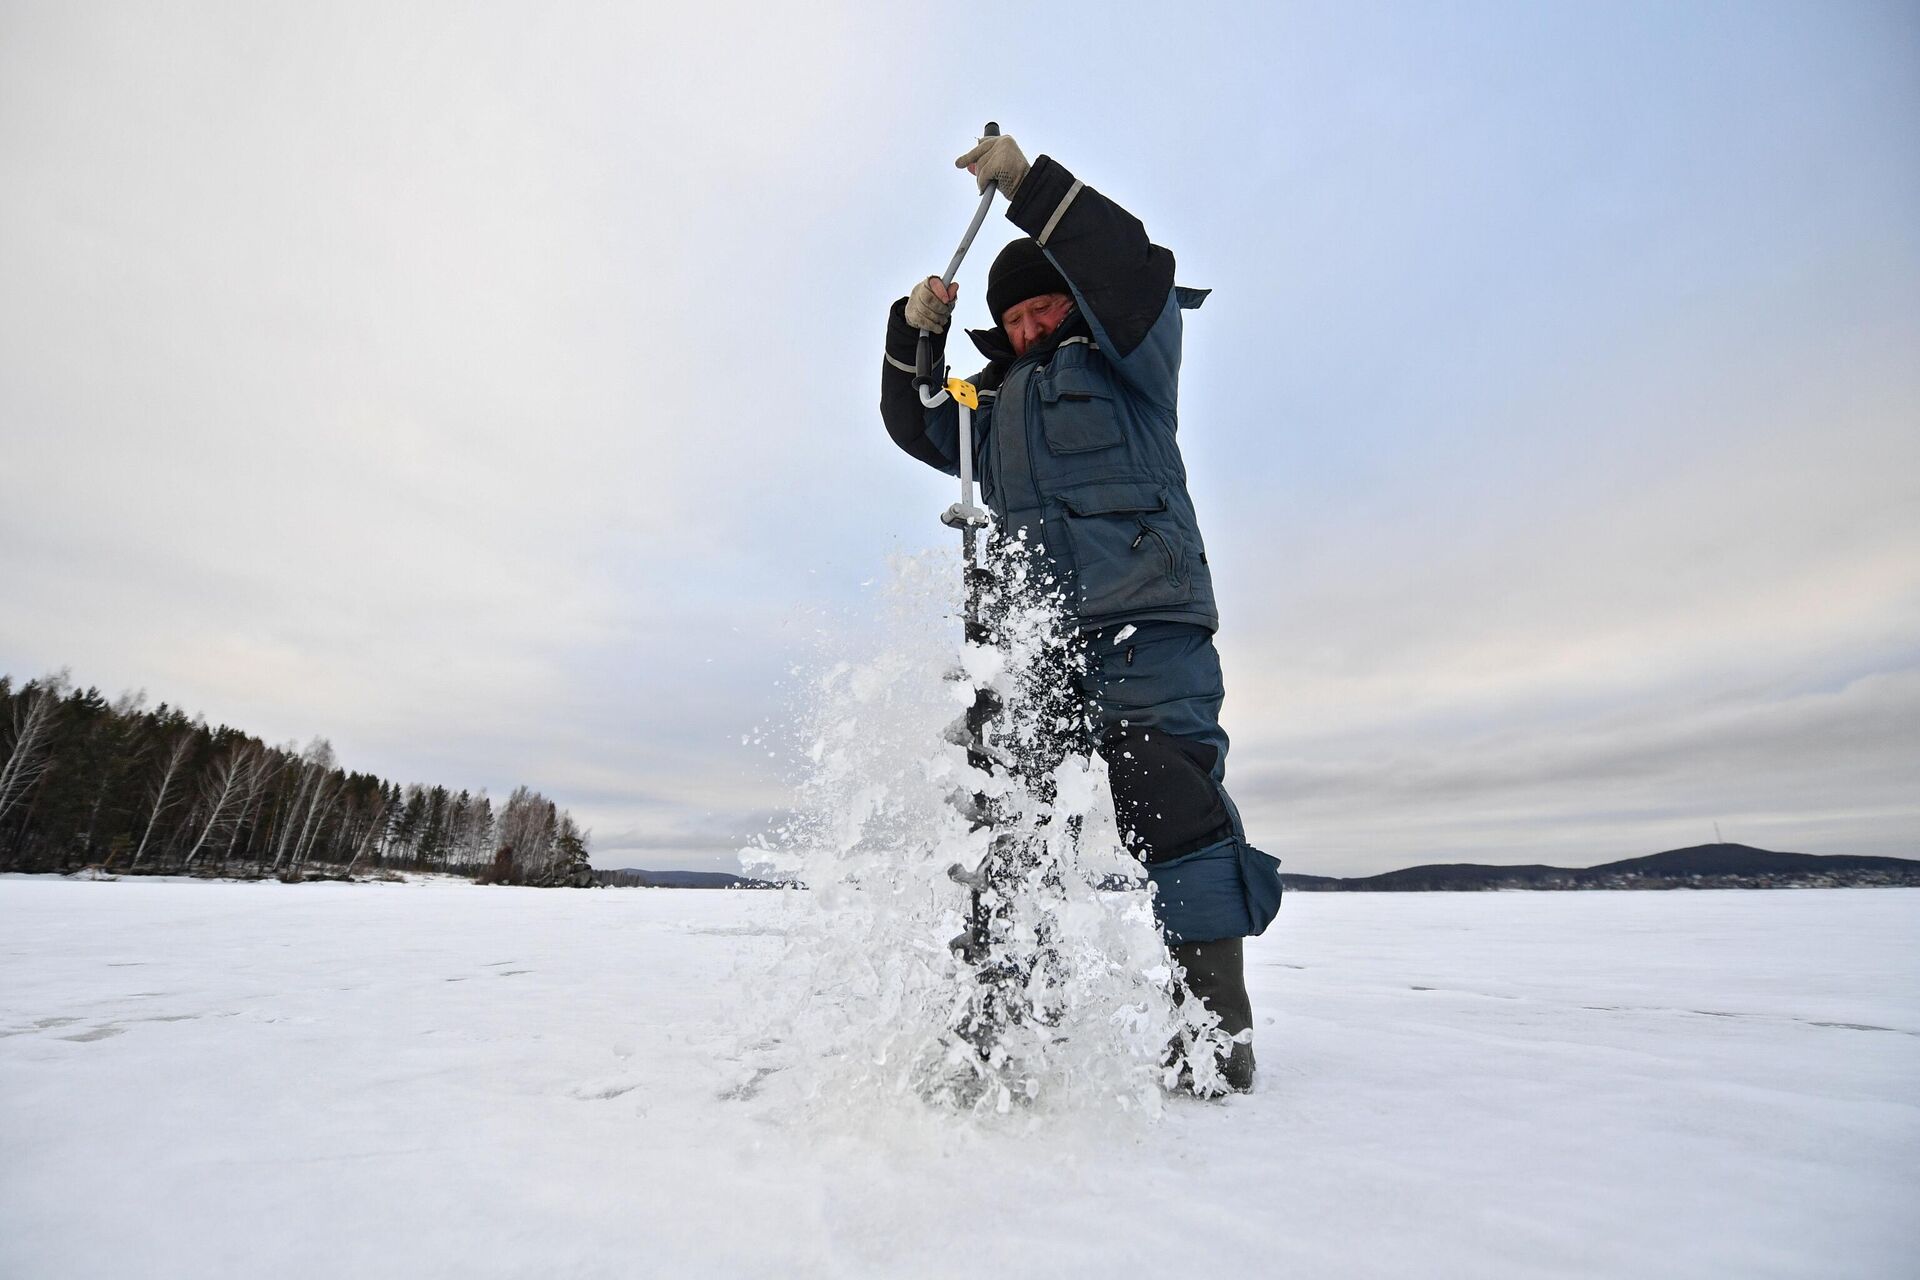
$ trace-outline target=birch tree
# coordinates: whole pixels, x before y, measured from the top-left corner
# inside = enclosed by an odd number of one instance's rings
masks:
[[[495,821],[490,800],[483,788],[473,800],[471,818],[466,842],[458,853],[460,865],[470,868],[477,868],[490,861],[495,835]]]
[[[233,747],[213,768],[203,788],[207,819],[184,861],[185,866],[191,867],[216,830],[238,825],[240,807],[256,769],[257,748],[250,742]]]
[[[311,792],[305,818],[302,822],[299,836],[295,843],[291,865],[297,867],[308,855],[312,841],[309,836],[316,838],[334,801],[339,779],[332,767],[333,757],[330,744],[318,739],[318,749],[314,754],[314,763],[319,772],[319,776]]]
[[[301,755],[296,793],[291,808],[283,817],[280,835],[276,848],[273,869],[279,871],[288,858],[305,839],[317,799],[316,793],[330,771],[334,762],[332,749],[327,739],[315,737]]]
[[[251,816],[267,792],[272,781],[286,767],[287,757],[282,753],[261,748],[256,753],[254,762],[248,773],[237,819],[222,858],[223,865],[232,861],[238,849],[241,835],[246,830]]]
[[[4,765],[0,765],[0,823],[20,803],[50,763],[53,732],[60,702],[68,682],[68,673],[63,670],[28,687],[16,701],[12,718],[10,747]]]
[[[584,865],[585,834],[546,797],[522,785],[498,808],[484,792],[396,782],[341,769],[326,738],[274,747],[224,724],[215,730],[165,703],[146,711],[144,695],[125,695],[111,703],[94,688],[75,692],[65,671],[18,687],[0,672],[0,870],[64,870],[77,854],[143,872],[239,865],[258,875],[322,864],[356,873],[373,861],[473,875],[496,862],[492,876],[548,885],[569,879]]]
[[[518,786],[511,794],[499,821],[500,848],[510,851],[523,880],[532,881],[549,869],[557,812],[552,801],[524,786]]]
[[[390,801],[389,795],[383,786],[376,791],[373,801],[373,812],[362,838],[346,868],[346,874],[351,876],[360,862],[373,848],[377,839],[385,830]]]
[[[170,795],[177,799],[179,793],[175,788],[194,745],[194,733],[190,730],[179,732],[164,744],[161,775],[152,792],[152,805],[147,823],[140,842],[133,855],[131,865],[135,867],[139,865],[161,815],[168,808]]]

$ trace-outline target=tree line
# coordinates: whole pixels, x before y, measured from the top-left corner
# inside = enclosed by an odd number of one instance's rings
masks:
[[[274,746],[227,725],[215,726],[164,703],[149,709],[142,693],[107,700],[96,688],[77,689],[65,672],[14,686],[12,677],[0,675],[0,871],[69,872],[90,867],[112,873],[338,878],[408,870],[463,874],[484,882],[585,885],[591,882],[587,833],[550,799],[522,785],[498,809],[486,793],[396,782],[342,768],[325,738]]]

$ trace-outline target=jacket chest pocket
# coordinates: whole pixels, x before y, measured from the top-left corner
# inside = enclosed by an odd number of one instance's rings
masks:
[[[1108,380],[1080,365],[1053,370],[1035,379],[1042,429],[1049,452],[1056,454],[1076,454],[1114,447],[1125,443],[1124,409]]]
[[[1062,495],[1079,594],[1079,614],[1084,618],[1140,612],[1190,603],[1195,588],[1188,567],[1185,540],[1169,513],[1165,489],[1153,484],[1107,483],[1083,486]]]

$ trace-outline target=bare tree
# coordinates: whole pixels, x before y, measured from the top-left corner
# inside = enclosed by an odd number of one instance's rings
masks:
[[[179,731],[166,745],[161,775],[153,790],[152,808],[141,840],[132,857],[131,866],[138,866],[161,814],[168,806],[170,793],[177,795],[173,788],[194,745],[194,731],[189,729]]]
[[[289,847],[294,837],[300,811],[306,800],[308,788],[314,780],[314,771],[309,761],[298,758],[292,765],[295,773],[293,794],[290,801],[275,805],[273,812],[274,835],[270,837],[274,855],[272,864],[273,870],[280,868],[289,851]]]
[[[473,799],[466,841],[457,851],[458,865],[469,867],[480,867],[490,859],[496,826],[490,799],[483,788]]]
[[[453,803],[445,848],[444,869],[481,866],[491,857],[494,825],[491,803],[484,790],[477,793],[462,792]]]
[[[315,792],[333,766],[334,760],[331,746],[324,738],[315,737],[301,755],[299,784],[291,807],[283,816],[280,837],[276,847],[273,869],[279,870],[306,835],[314,808]],[[299,817],[305,805],[306,820]]]
[[[549,863],[556,818],[555,806],[543,796],[524,786],[518,786],[512,793],[499,820],[499,845],[512,851],[515,863],[521,874],[530,881],[545,873]]]
[[[68,672],[64,669],[55,675],[44,678],[23,692],[14,709],[10,748],[4,765],[0,765],[0,822],[22,800],[49,765],[52,733],[58,708],[68,682]]]
[[[207,819],[197,839],[185,858],[184,865],[191,866],[216,830],[238,825],[242,801],[247,795],[250,780],[255,772],[258,749],[253,743],[244,743],[231,749],[212,769],[203,789]]]
[[[576,879],[587,837],[549,799],[524,786],[497,809],[484,791],[450,791],[444,786],[401,785],[339,768],[325,738],[275,747],[226,726],[211,732],[204,721],[165,704],[146,712],[144,694],[125,694],[110,705],[94,688],[76,694],[65,671],[16,688],[0,673],[0,867],[33,871],[68,867],[77,852],[142,872],[248,864],[254,873],[297,871],[309,865],[345,866],[350,874],[374,861],[471,874],[497,859],[512,880],[548,884]]]
[[[262,750],[257,752],[253,765],[248,774],[244,794],[240,804],[239,813],[222,859],[223,863],[231,862],[238,848],[241,835],[272,779],[287,766],[288,757],[282,752]]]
[[[309,856],[316,845],[337,800],[340,781],[333,772],[327,772],[314,790],[300,837],[296,843],[291,865],[298,868]]]
[[[371,817],[364,834],[346,869],[346,874],[350,877],[361,860],[373,847],[377,838],[386,828],[386,818],[390,803],[388,795],[383,789],[376,792]]]

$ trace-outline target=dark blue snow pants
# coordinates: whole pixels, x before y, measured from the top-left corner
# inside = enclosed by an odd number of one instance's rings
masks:
[[[1228,740],[1217,719],[1225,696],[1219,660],[1209,632],[1202,626],[1169,622],[1147,622],[1088,633],[1090,652],[1083,688],[1098,713],[1100,753],[1108,764],[1119,827],[1156,888],[1154,907],[1172,942],[1199,942],[1261,934],[1277,913],[1281,896],[1278,861],[1247,843],[1239,813],[1223,786]]]

